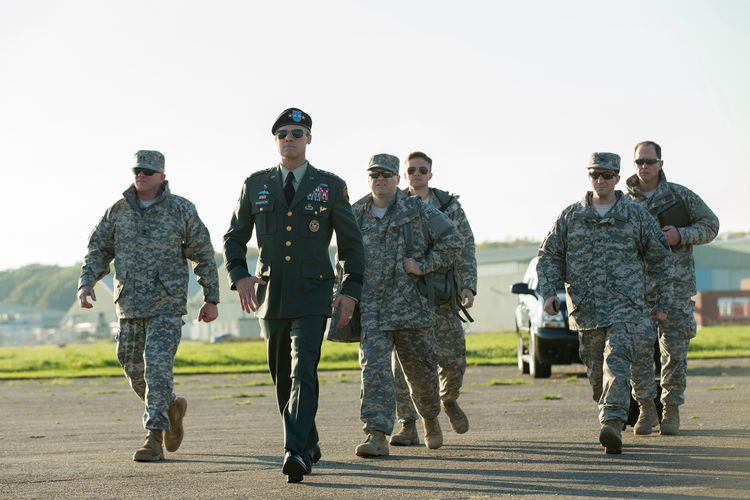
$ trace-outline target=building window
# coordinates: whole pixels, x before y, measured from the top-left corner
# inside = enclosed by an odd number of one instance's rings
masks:
[[[750,319],[750,297],[719,297],[717,301],[719,313],[719,319],[724,320],[731,320]]]

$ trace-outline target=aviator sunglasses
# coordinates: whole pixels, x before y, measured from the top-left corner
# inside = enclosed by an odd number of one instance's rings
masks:
[[[156,173],[156,171],[147,169],[138,168],[134,168],[132,173],[136,176],[141,173],[146,176],[150,177]]]
[[[410,175],[412,175],[418,170],[420,174],[425,175],[429,172],[429,171],[428,167],[422,166],[418,167],[408,167],[406,172]]]
[[[295,138],[302,138],[306,132],[300,128],[295,128],[290,131],[288,130],[278,130],[275,135],[278,139],[282,140],[286,138],[290,133]]]
[[[392,178],[394,174],[390,172],[380,171],[373,171],[368,174],[370,178],[375,179],[379,177],[384,177],[382,178],[387,179]]]
[[[589,176],[595,180],[601,177],[605,180],[610,180],[614,178],[617,174],[609,172],[599,172],[593,171],[595,172],[589,172]]]
[[[651,166],[661,161],[660,159],[652,158],[639,158],[634,160],[634,163],[639,166],[643,166],[645,164],[649,166]]]

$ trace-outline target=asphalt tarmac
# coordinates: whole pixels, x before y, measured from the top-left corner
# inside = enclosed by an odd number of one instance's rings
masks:
[[[444,415],[440,415],[445,445],[437,451],[420,447],[391,447],[390,457],[364,460],[354,455],[354,449],[364,438],[359,419],[359,372],[323,372],[318,421],[323,458],[301,484],[287,484],[281,470],[283,433],[268,375],[217,375],[177,376],[176,392],[188,399],[185,439],[180,449],[159,463],[135,463],[131,455],[143,442],[140,402],[122,378],[0,382],[0,498],[481,498],[496,497],[655,498],[749,498],[750,491],[750,359],[690,361],[687,403],[681,408],[682,430],[679,436],[634,436],[630,427],[623,435],[623,455],[606,455],[598,442],[598,418],[582,365],[553,368],[553,378],[536,380],[520,375],[514,367],[469,367],[460,403],[471,420],[468,434],[455,435]]]

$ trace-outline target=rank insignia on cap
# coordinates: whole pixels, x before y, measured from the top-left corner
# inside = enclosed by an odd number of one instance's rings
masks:
[[[315,233],[316,232],[320,229],[320,225],[318,221],[314,219],[309,223],[309,228],[311,232]]]
[[[298,123],[302,121],[304,117],[301,111],[297,109],[292,110],[292,115],[291,117],[293,121]]]

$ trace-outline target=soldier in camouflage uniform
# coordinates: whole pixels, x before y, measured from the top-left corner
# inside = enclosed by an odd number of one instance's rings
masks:
[[[458,308],[454,300],[460,301],[464,308],[468,309],[472,307],[476,293],[477,277],[474,237],[469,223],[456,195],[428,186],[432,176],[432,159],[424,153],[417,151],[409,154],[406,160],[407,169],[404,176],[409,185],[404,194],[418,196],[448,216],[463,236],[464,246],[460,255],[447,272],[443,269],[437,272],[442,284],[445,279],[457,290],[457,298],[436,299],[435,323],[436,349],[440,387],[441,404],[454,431],[461,434],[469,430],[469,421],[457,402],[466,368],[466,347],[463,327],[457,313]],[[394,353],[393,362],[397,415],[401,428],[398,433],[392,435],[389,442],[393,445],[419,445],[419,440],[416,428],[417,415],[398,358]]]
[[[694,245],[707,244],[717,236],[720,222],[717,217],[699,196],[684,186],[667,181],[663,169],[663,163],[660,145],[651,141],[644,141],[635,146],[634,152],[636,173],[626,180],[629,198],[641,204],[657,219],[672,250],[676,272],[673,284],[673,299],[668,310],[668,319],[655,324],[658,336],[661,359],[661,375],[663,414],[661,425],[661,435],[673,435],[679,432],[679,406],[683,404],[687,373],[687,355],[689,342],[696,334],[696,324],[694,316],[694,303],[691,298],[696,294],[695,270],[692,250]],[[653,289],[647,292],[647,302],[654,304]]]
[[[358,456],[372,457],[390,454],[386,435],[392,434],[395,418],[395,398],[390,354],[395,350],[405,373],[412,397],[423,420],[426,446],[431,449],[442,447],[442,434],[437,418],[440,408],[433,328],[434,322],[434,305],[428,298],[420,277],[436,269],[444,268],[454,261],[463,245],[461,235],[446,216],[417,197],[408,197],[398,189],[399,158],[386,154],[378,154],[371,158],[368,168],[371,193],[356,202],[352,208],[363,236],[365,251],[365,278],[360,306],[362,329],[360,348],[360,362],[362,369],[362,387],[361,418],[367,438],[355,451]]]
[[[539,289],[545,299],[544,307],[547,314],[553,314],[561,307],[555,291],[564,284],[570,313],[570,328],[578,331],[581,355],[598,404],[601,426],[599,438],[607,453],[622,453],[621,427],[627,419],[630,397],[629,378],[640,382],[639,400],[653,400],[656,394],[652,365],[644,371],[638,371],[642,364],[635,361],[640,357],[653,358],[654,332],[649,326],[649,316],[663,321],[671,298],[672,259],[664,237],[655,221],[641,206],[628,200],[621,192],[614,189],[619,179],[620,157],[612,153],[592,153],[588,165],[592,189],[581,201],[571,205],[562,212],[540,247],[538,265]],[[647,278],[655,284],[655,305],[650,311],[645,299]]]
[[[198,321],[211,322],[218,316],[219,287],[213,249],[208,231],[200,219],[194,205],[187,199],[171,194],[164,173],[164,157],[159,151],[142,151],[136,152],[135,181],[123,194],[123,198],[108,209],[91,234],[78,286],[78,297],[81,308],[92,308],[89,298],[95,301],[94,284],[110,272],[110,265],[114,259],[115,275],[114,299],[119,323],[117,338],[117,357],[132,388],[145,404],[143,423],[148,435],[144,446],[136,451],[133,458],[137,461],[163,461],[162,441],[169,451],[177,451],[184,434],[182,421],[187,407],[187,401],[173,393],[173,362],[181,338],[182,316],[187,313],[186,306],[189,273],[186,258],[194,263],[193,268],[204,291],[205,301],[199,312]]]

